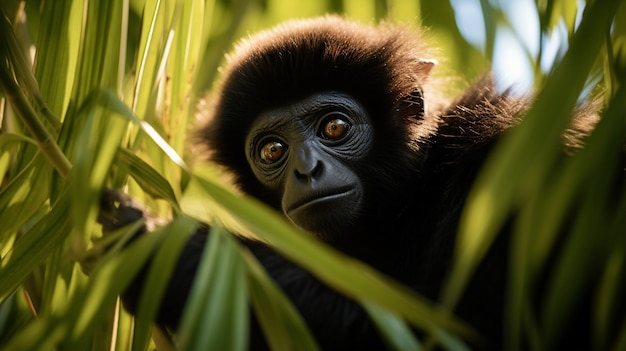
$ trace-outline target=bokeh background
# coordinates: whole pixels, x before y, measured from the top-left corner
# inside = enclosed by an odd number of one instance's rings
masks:
[[[362,302],[392,349],[467,349],[466,340],[480,340],[471,327],[454,317],[454,306],[473,271],[509,216],[515,214],[510,252],[512,263],[505,290],[507,307],[502,317],[508,349],[518,349],[524,339],[532,350],[550,349],[571,309],[590,291],[595,298],[592,308],[594,350],[626,350],[626,317],[613,312],[626,294],[626,190],[610,185],[623,182],[626,102],[626,2],[622,0],[571,1],[567,0],[421,0],[88,0],[2,0],[0,24],[0,350],[208,350],[241,350],[246,348],[249,303],[265,327],[268,340],[275,349],[316,349],[297,313],[250,255],[234,241],[230,232],[254,233],[332,286]],[[445,95],[453,96],[485,72],[494,70],[499,88],[534,96],[526,120],[500,144],[487,163],[471,195],[460,227],[458,248],[444,292],[438,301],[425,301],[370,268],[341,255],[306,237],[275,213],[236,192],[215,168],[198,162],[190,141],[198,106],[217,81],[224,56],[237,40],[287,19],[316,16],[334,12],[368,24],[386,20],[424,28],[438,54],[435,75],[448,78]],[[202,268],[183,322],[183,331],[175,336],[151,323],[172,267],[189,233],[200,221],[209,221],[215,228]],[[138,225],[105,236],[97,223],[101,191],[105,186],[127,194],[170,223],[122,248]],[[562,134],[576,105],[596,100],[602,118],[584,150],[553,168]],[[152,260],[139,313],[134,319],[123,310],[117,297],[151,256]],[[539,276],[549,277],[540,315],[529,315],[527,307]],[[425,331],[418,339],[409,328]]]

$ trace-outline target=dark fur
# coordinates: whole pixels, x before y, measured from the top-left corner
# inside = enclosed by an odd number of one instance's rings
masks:
[[[284,24],[271,31],[261,33],[248,41],[244,41],[229,58],[229,65],[213,111],[209,112],[209,123],[199,133],[210,150],[220,150],[213,154],[212,160],[232,170],[237,182],[245,192],[252,194],[277,207],[279,202],[275,194],[260,193],[258,189],[262,188],[251,171],[244,154],[239,147],[243,146],[248,128],[259,112],[285,105],[320,91],[341,91],[351,95],[365,105],[370,115],[374,117],[375,131],[387,141],[380,151],[391,150],[388,154],[393,160],[382,160],[373,157],[378,163],[385,161],[379,168],[385,176],[407,178],[406,170],[415,168],[421,155],[416,155],[408,145],[415,137],[407,134],[412,130],[400,126],[421,122],[397,112],[401,102],[421,87],[422,77],[417,69],[425,49],[414,33],[399,28],[377,29],[343,21],[338,18],[330,17],[324,19],[299,21]],[[238,145],[225,151],[223,145]]]
[[[375,27],[363,26],[334,17],[290,22],[244,41],[231,56],[212,109],[206,111],[208,123],[198,131],[202,141],[211,152],[211,159],[231,172],[243,191],[280,210],[280,195],[265,189],[252,173],[243,150],[247,131],[258,114],[269,109],[283,106],[317,92],[338,91],[351,95],[365,106],[373,120],[375,133],[374,147],[366,162],[355,166],[367,185],[367,223],[356,223],[351,233],[346,233],[332,242],[337,248],[366,262],[430,298],[437,299],[444,274],[448,270],[460,213],[473,180],[496,139],[516,122],[525,102],[496,91],[490,77],[485,77],[450,104],[444,105],[431,98],[423,62],[429,55],[419,34],[405,28],[386,26]],[[357,304],[335,292],[261,243],[243,240],[299,309],[321,345],[326,349],[351,349],[383,347],[371,323]],[[501,308],[506,258],[506,237],[502,235],[482,265],[488,269],[480,268],[458,310],[459,314],[485,334],[495,346],[499,344],[502,320]],[[159,318],[159,322],[175,327],[178,323],[181,311],[207,233],[200,230],[187,246],[169,289]],[[257,325],[253,325],[251,347],[256,348],[264,342]],[[585,131],[569,134],[570,144],[579,145]],[[126,295],[125,302],[132,307],[137,297],[136,286]],[[426,102],[426,114],[421,116],[417,113],[422,89]]]

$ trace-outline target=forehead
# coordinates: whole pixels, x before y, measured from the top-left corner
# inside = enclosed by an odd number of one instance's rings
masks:
[[[287,126],[293,124],[300,124],[307,121],[307,118],[316,117],[316,113],[328,110],[339,110],[353,116],[366,116],[365,108],[355,99],[349,95],[341,92],[330,91],[315,94],[280,107],[261,112],[255,119],[251,126],[250,132],[261,129],[273,129]]]

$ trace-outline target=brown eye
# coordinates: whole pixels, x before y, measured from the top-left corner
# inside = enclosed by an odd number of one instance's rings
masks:
[[[260,156],[261,160],[265,163],[273,163],[279,160],[282,156],[285,150],[285,146],[281,142],[275,141],[270,141],[263,145],[260,151]]]
[[[350,124],[346,121],[342,119],[337,118],[335,119],[331,119],[325,122],[322,128],[321,134],[323,138],[332,140],[341,138],[346,134],[350,127]]]

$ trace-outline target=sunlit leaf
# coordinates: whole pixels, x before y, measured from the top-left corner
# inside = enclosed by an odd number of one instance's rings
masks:
[[[180,217],[162,229],[163,242],[154,255],[153,263],[148,270],[145,278],[145,282],[137,311],[135,332],[133,340],[133,349],[138,350],[145,350],[148,343],[150,334],[151,323],[156,317],[168,282],[183,247],[189,237],[189,234],[197,227],[197,222],[187,217]]]
[[[271,279],[263,269],[258,261],[248,254],[244,255],[248,264],[250,293],[252,304],[256,312],[257,317],[261,326],[265,333],[269,345],[275,350],[316,350],[319,348],[303,320],[291,302],[275,283]]]
[[[255,234],[337,290],[363,303],[390,347],[400,349],[435,348],[466,350],[465,340],[475,341],[473,331],[437,306],[359,262],[346,257],[301,233],[271,210],[216,184],[217,174],[207,175],[201,167],[190,168],[193,148],[189,147],[197,102],[214,86],[224,56],[235,40],[285,19],[339,12],[368,23],[385,17],[427,26],[427,38],[443,59],[435,74],[457,76],[446,81],[445,89],[454,90],[483,72],[489,63],[459,32],[455,20],[468,15],[454,11],[450,1],[357,0],[308,2],[239,0],[1,1],[0,57],[0,350],[77,350],[188,349],[246,349],[251,307],[270,345],[277,349],[315,349],[314,341],[297,311],[244,246],[217,226],[210,238],[192,300],[185,314],[184,333],[176,336],[174,345],[167,332],[152,323],[166,279],[180,249],[196,222],[186,216],[222,221],[234,231]],[[459,250],[461,257],[448,286],[447,306],[463,294],[464,283],[504,221],[514,214],[506,297],[505,334],[509,348],[547,349],[584,289],[593,288],[592,332],[594,349],[626,350],[626,320],[615,312],[626,290],[624,232],[626,213],[626,194],[611,189],[623,161],[626,54],[626,1],[602,0],[591,1],[541,0],[537,3],[542,35],[564,25],[570,51],[545,84],[538,69],[536,86],[543,87],[520,130],[495,155],[473,196]],[[147,205],[149,213],[176,214],[172,224],[126,244],[141,222],[112,234],[103,234],[95,222],[101,187],[121,189]],[[581,151],[551,168],[570,111],[581,95],[583,83],[607,96],[600,123]],[[145,266],[148,287],[135,322],[122,308],[117,296]],[[508,21],[497,2],[476,0],[472,3],[482,8],[486,37],[485,51],[491,58],[499,31]],[[546,277],[547,293],[536,296],[536,277]],[[529,311],[532,297],[546,304],[536,316]],[[581,29],[575,33],[577,15],[585,7]],[[417,342],[412,333],[412,327],[424,332]],[[186,202],[193,196],[194,210]]]
[[[361,262],[343,255],[304,234],[298,232],[275,212],[257,204],[251,199],[244,199],[234,195],[218,185],[203,179],[197,179],[205,190],[215,201],[228,210],[243,224],[253,232],[261,236],[291,260],[304,266],[321,279],[345,294],[358,300],[370,301],[382,307],[389,308],[416,325],[428,330],[433,328],[436,323],[449,330],[469,337],[473,335],[470,329],[449,315],[435,309],[425,300],[420,298],[406,287],[394,282]]]
[[[165,178],[140,158],[125,149],[120,149],[118,155],[118,160],[123,167],[126,168],[133,178],[137,181],[144,191],[153,197],[166,199],[173,204],[177,204],[177,200],[173,190]]]
[[[247,349],[248,329],[248,318],[249,312],[247,298],[246,270],[244,262],[234,240],[230,235],[219,228],[214,228],[206,243],[207,247],[200,263],[198,271],[181,324],[180,344],[182,350],[243,350]]]
[[[395,314],[379,308],[375,305],[366,303],[364,307],[383,336],[391,349],[400,350],[420,350],[421,346],[408,326]]]
[[[518,129],[507,137],[495,151],[486,164],[469,199],[469,205],[463,215],[458,243],[456,264],[448,283],[444,299],[446,305],[454,305],[458,300],[471,274],[511,212],[526,194],[536,191],[560,152],[561,134],[570,119],[569,117],[602,42],[603,28],[607,27],[615,4],[609,1],[597,1],[592,4],[572,42],[571,48],[553,73]],[[553,103],[558,96],[559,104]]]

